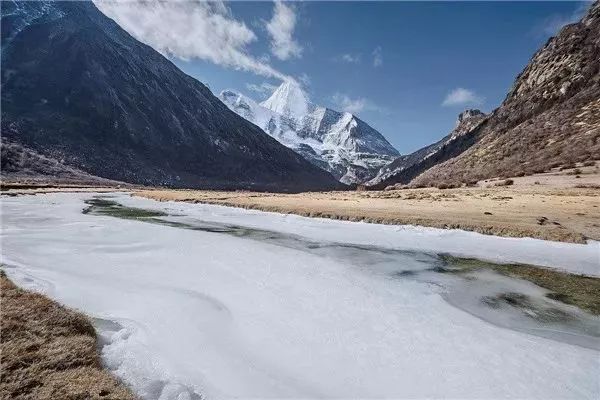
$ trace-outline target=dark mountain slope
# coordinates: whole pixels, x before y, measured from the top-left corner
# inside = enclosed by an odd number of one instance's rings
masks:
[[[502,176],[512,176],[540,172],[556,166],[591,159],[600,159],[600,2],[595,2],[581,22],[565,26],[556,37],[550,39],[545,46],[536,53],[524,70],[518,77],[503,103],[484,121],[457,141],[446,146],[433,158],[429,158],[387,179],[382,185],[389,185],[399,182],[425,185],[454,184]]]
[[[422,148],[412,153],[405,155],[399,157],[391,163],[381,168],[376,177],[367,183],[369,185],[374,188],[384,188],[392,183],[397,183],[406,184],[421,172],[425,167],[435,165],[440,159],[449,157],[448,150],[456,149],[456,151],[463,147],[471,145],[473,137],[471,133],[484,121],[487,116],[479,110],[474,109],[470,109],[461,113],[458,118],[456,126],[449,134],[437,142]]]
[[[183,73],[169,61],[151,48],[137,41],[101,12],[90,2],[2,2],[2,135],[45,156],[95,175],[128,182],[179,187],[216,188],[246,188],[263,190],[288,191],[332,189],[340,186],[331,175],[314,166],[264,133],[258,128],[232,112],[201,83]]]
[[[46,157],[36,152],[17,143],[14,143],[3,138],[1,148],[0,161],[1,179],[3,184],[11,182],[25,185],[30,184],[55,185],[67,184],[97,186],[117,186],[122,185],[124,183],[94,176],[72,167],[63,164],[57,160]]]

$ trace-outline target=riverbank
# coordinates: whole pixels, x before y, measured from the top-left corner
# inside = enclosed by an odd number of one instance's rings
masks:
[[[518,184],[516,179],[514,185],[447,189],[443,190],[435,188],[379,191],[321,192],[293,194],[184,190],[167,190],[163,189],[134,191],[134,195],[162,201],[178,201],[222,205],[297,215],[386,224],[411,225],[472,231],[480,233],[508,237],[529,237],[547,240],[577,243],[584,243],[588,240],[600,240],[600,190],[592,186],[564,187],[542,184]]]
[[[1,347],[1,372],[0,399],[28,399],[45,400],[55,399],[132,400],[136,398],[126,387],[102,367],[98,350],[96,334],[90,321],[81,313],[68,309],[40,294],[26,291],[17,287],[0,270],[0,282],[2,306],[2,317],[0,321],[2,334]]]
[[[269,193],[241,191],[187,190],[137,187],[132,185],[98,186],[35,183],[27,182],[2,182],[2,194],[10,196],[58,192],[93,192],[132,191],[134,195],[161,201],[177,201],[212,204],[313,217],[398,225],[412,225],[448,229],[458,229],[505,237],[529,237],[560,242],[584,243],[588,240],[600,241],[600,170],[598,165],[552,171],[529,176],[480,181],[475,186],[449,189],[433,188],[412,189],[402,188],[380,191],[357,191],[311,192],[295,194]]]

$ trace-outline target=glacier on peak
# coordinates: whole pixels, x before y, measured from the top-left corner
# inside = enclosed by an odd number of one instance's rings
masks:
[[[294,150],[314,164],[330,172],[343,183],[350,184],[362,183],[374,177],[381,167],[390,163],[399,155],[398,151],[376,130],[349,112],[340,112],[313,104],[299,84],[291,81],[284,81],[268,99],[260,103],[234,90],[223,90],[218,97],[233,111],[258,126],[281,143]]]
[[[290,81],[284,81],[272,94],[267,100],[263,101],[260,105],[275,112],[288,117],[301,119],[305,115],[314,107],[310,102],[306,94],[297,83]]]

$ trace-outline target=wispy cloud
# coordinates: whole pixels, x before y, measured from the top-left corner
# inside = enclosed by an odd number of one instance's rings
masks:
[[[459,87],[449,92],[443,101],[441,106],[457,106],[476,105],[480,105],[484,102],[484,98],[478,95],[473,91],[468,89]]]
[[[302,83],[305,87],[309,86],[311,82],[311,78],[305,73],[303,73],[298,77],[298,81]]]
[[[259,84],[246,83],[246,88],[251,91],[259,94],[265,96],[263,95],[271,94],[278,86],[267,82],[263,82]]]
[[[564,14],[554,14],[547,17],[534,27],[534,34],[541,36],[554,36],[566,25],[579,21],[587,12],[592,3],[592,2],[585,1],[585,2],[576,3],[576,7],[572,12]]]
[[[235,19],[226,5],[220,1],[143,1],[93,0],[98,8],[105,14],[116,21],[119,25],[139,40],[151,46],[161,53],[182,59],[203,59],[225,67],[248,71],[263,76],[284,80],[292,78],[271,66],[267,60],[257,58],[248,53],[247,46],[258,39],[255,33],[243,22]]]
[[[267,21],[266,28],[271,38],[271,51],[279,60],[287,60],[291,58],[301,58],[303,48],[299,45],[293,37],[293,33],[296,25],[296,9],[290,4],[286,4],[280,1],[275,1],[274,6],[273,15],[270,21]]]
[[[383,63],[383,57],[382,50],[381,46],[377,46],[373,51],[372,53],[373,59],[373,65],[374,67],[378,67],[382,65]]]
[[[359,63],[361,60],[361,54],[344,53],[337,56],[332,59],[337,62],[342,62],[346,63],[355,64]]]
[[[332,96],[332,100],[335,105],[342,110],[353,114],[357,114],[363,111],[368,111],[385,112],[385,109],[379,106],[366,98],[362,97],[353,98],[345,94],[341,93],[336,93]]]

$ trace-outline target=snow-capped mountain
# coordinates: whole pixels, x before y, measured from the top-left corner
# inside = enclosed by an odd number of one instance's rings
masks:
[[[300,118],[309,113],[310,107],[310,101],[305,93],[298,84],[290,81],[286,81],[279,86],[268,99],[261,103],[262,106],[287,117],[296,118]]]
[[[399,154],[395,148],[377,131],[351,113],[337,111],[311,103],[307,95],[296,82],[286,81],[281,84],[268,99],[261,103],[232,90],[226,90],[220,93],[220,99],[233,111],[255,124],[283,144],[299,153],[314,164],[330,172],[343,183],[361,183],[374,177],[378,170],[395,159]]]

